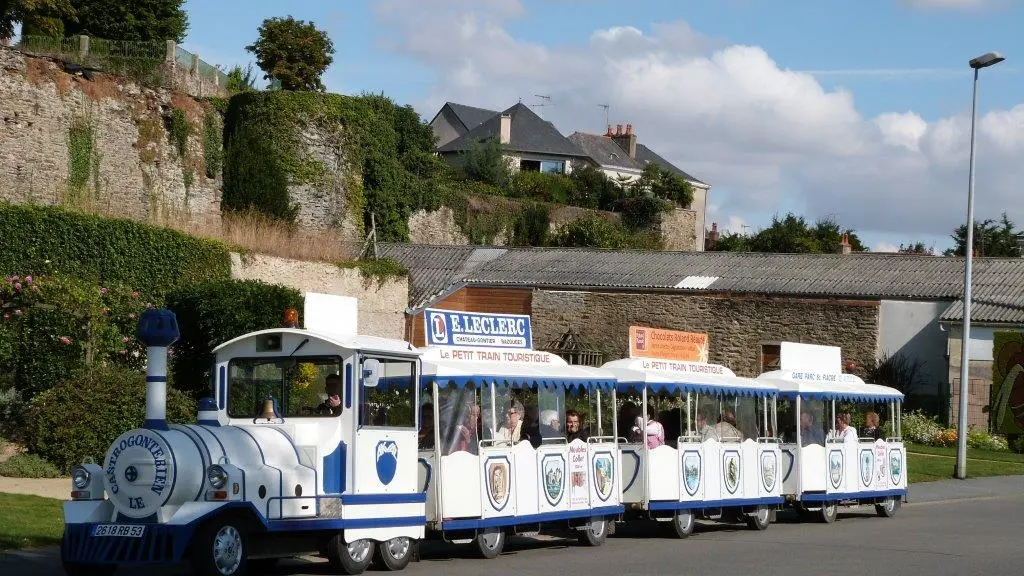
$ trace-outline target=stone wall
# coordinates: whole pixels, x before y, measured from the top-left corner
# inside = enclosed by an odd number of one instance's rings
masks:
[[[20,203],[61,204],[90,209],[117,216],[154,221],[171,218],[202,223],[208,218],[219,219],[220,177],[207,178],[202,143],[203,116],[211,109],[184,95],[141,87],[132,81],[95,72],[90,78],[65,72],[61,65],[41,58],[28,58],[13,49],[0,48],[0,163],[0,199]],[[174,108],[184,111],[190,127],[184,159],[169,140],[166,124]]]
[[[740,376],[756,376],[760,371],[761,344],[788,341],[841,346],[844,364],[851,361],[862,366],[874,361],[878,330],[878,302],[793,299],[735,296],[599,293],[535,290],[532,301],[532,317],[534,342],[549,342],[561,335],[570,325],[579,332],[585,343],[605,353],[605,361],[628,356],[628,332],[630,324],[708,333],[710,342],[710,362],[726,365]]]
[[[662,219],[660,227],[661,236],[664,243],[664,251],[691,251],[702,250],[703,235],[700,230],[696,211],[677,208],[669,212],[662,213]]]
[[[438,211],[419,210],[413,213],[408,220],[410,243],[437,245],[469,245],[469,240],[456,223],[452,209],[443,205]]]
[[[358,330],[360,334],[399,339],[404,339],[405,321],[404,313],[408,302],[408,282],[406,278],[385,280],[382,284],[373,278],[364,278],[358,269],[342,268],[330,263],[299,261],[263,255],[241,255],[232,253],[232,277],[241,280],[256,280],[288,286],[303,292],[315,292],[354,297],[358,299]]]

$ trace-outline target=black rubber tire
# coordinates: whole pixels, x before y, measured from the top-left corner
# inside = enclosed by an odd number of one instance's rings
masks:
[[[748,514],[745,519],[746,522],[749,528],[754,530],[761,531],[766,530],[769,526],[771,522],[771,510],[767,507],[758,507],[758,510],[753,514]]]
[[[219,516],[202,525],[194,535],[189,545],[190,553],[190,562],[193,574],[200,576],[244,576],[248,569],[248,536],[246,528],[242,521],[236,517],[226,516]],[[230,548],[238,546],[237,559],[231,561],[231,566],[220,567],[216,558],[217,542],[221,539],[229,540],[229,549],[226,553],[236,555]]]
[[[678,538],[683,539],[687,538],[694,532],[696,516],[693,510],[678,510],[672,519],[671,523]]]
[[[831,524],[835,522],[838,510],[838,504],[835,502],[823,502],[819,515],[819,519],[822,523]]]
[[[385,570],[392,571],[403,570],[410,562],[414,553],[415,541],[407,537],[398,537],[387,541],[378,543],[376,547],[376,559],[378,566]]]
[[[350,544],[345,541],[342,533],[338,533],[330,538],[327,545],[327,556],[331,566],[337,573],[353,576],[363,573],[371,564],[374,558],[375,542],[368,540],[359,540],[351,544],[358,547],[350,550]]]
[[[473,545],[476,549],[478,555],[485,559],[492,559],[500,555],[504,548],[507,538],[506,533],[499,528],[481,530],[474,539]]]
[[[580,543],[584,545],[594,547],[601,546],[607,538],[608,534],[608,527],[609,521],[603,518],[592,518],[590,522],[583,528],[578,531],[578,538]]]
[[[890,498],[883,504],[876,504],[875,507],[877,515],[881,517],[890,518],[896,515],[902,505],[902,501],[898,495]]]

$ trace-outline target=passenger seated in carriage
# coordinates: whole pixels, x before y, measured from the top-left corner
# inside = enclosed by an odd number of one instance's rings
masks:
[[[557,410],[545,410],[540,413],[540,433],[543,438],[556,438],[565,436],[561,429],[561,425]]]
[[[524,408],[521,402],[517,401],[513,401],[506,414],[506,421],[498,431],[497,437],[512,444],[516,444],[525,439],[529,439],[528,435],[524,434],[524,425],[523,418]]]
[[[850,412],[844,412],[836,415],[836,427],[833,436],[834,438],[844,440],[849,437],[856,439],[857,435],[856,428],[851,425],[852,419]]]
[[[653,408],[648,405],[648,415],[646,427],[644,427],[643,419],[639,416],[636,417],[634,426],[632,428],[634,441],[646,441],[647,447],[652,449],[665,444],[665,433],[664,428],[660,422],[656,419]]]
[[[723,441],[734,441],[732,442],[742,441],[745,437],[743,433],[736,427],[736,417],[731,407],[725,407],[722,412],[719,421],[715,426],[715,430],[719,438]]]
[[[327,399],[317,407],[316,411],[317,415],[326,416],[336,416],[341,414],[342,408],[340,395],[341,383],[341,376],[338,374],[329,374],[325,379],[325,391],[327,395]]]
[[[721,441],[721,439],[716,430],[715,427],[710,426],[709,422],[711,413],[711,410],[707,407],[702,407],[697,411],[696,422],[696,431],[700,436],[702,441],[710,439]]]
[[[865,428],[861,436],[865,438],[870,438],[876,441],[883,438],[883,430],[879,422],[879,415],[873,411],[868,411],[865,416]]]
[[[814,417],[812,413],[804,409],[801,413],[800,421],[801,427],[800,431],[801,439],[801,445],[806,446],[812,444],[824,445],[824,434],[821,428],[815,424]]]
[[[463,420],[458,424],[453,432],[450,444],[451,449],[450,452],[456,452],[465,451],[475,455],[479,453],[479,434],[480,406],[474,402],[468,404],[463,407]]]
[[[421,449],[433,449],[435,444],[434,412],[432,403],[426,403],[421,406],[420,415],[420,428],[418,434],[418,447]]]
[[[589,435],[583,428],[581,415],[575,410],[571,409],[566,411],[566,437],[568,443],[578,439],[586,443]]]

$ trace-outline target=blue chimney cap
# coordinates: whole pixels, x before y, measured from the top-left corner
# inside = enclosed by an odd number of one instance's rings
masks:
[[[137,334],[141,341],[148,347],[165,347],[169,346],[178,340],[180,335],[175,315],[171,310],[165,309],[149,308],[141,314],[138,325]]]

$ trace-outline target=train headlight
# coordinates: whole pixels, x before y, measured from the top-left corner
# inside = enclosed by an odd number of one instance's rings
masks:
[[[74,487],[79,490],[83,490],[89,485],[91,478],[90,472],[82,466],[75,466],[72,471],[72,479]]]
[[[207,478],[211,486],[215,489],[222,489],[226,484],[228,479],[228,475],[224,468],[219,465],[213,465],[208,468],[207,474]]]

